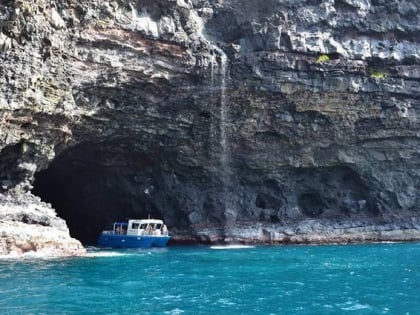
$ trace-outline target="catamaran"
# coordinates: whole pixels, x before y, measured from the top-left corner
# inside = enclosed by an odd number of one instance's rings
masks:
[[[165,247],[170,238],[166,225],[159,219],[131,219],[126,222],[114,222],[112,230],[106,230],[102,232],[98,240],[98,245],[100,246],[118,248],[137,248],[160,247]]]

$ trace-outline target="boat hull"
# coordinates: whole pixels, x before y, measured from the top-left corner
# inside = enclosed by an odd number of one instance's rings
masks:
[[[161,247],[165,247],[170,238],[171,237],[166,235],[154,236],[143,235],[141,236],[123,235],[102,233],[99,238],[98,243],[99,246],[118,248],[140,248]]]

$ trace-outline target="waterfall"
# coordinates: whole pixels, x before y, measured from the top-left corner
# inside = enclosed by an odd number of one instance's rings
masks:
[[[220,152],[218,159],[220,169],[223,174],[221,178],[224,190],[227,191],[230,185],[230,154],[227,131],[228,129],[228,114],[226,90],[227,84],[227,68],[228,60],[226,55],[223,50],[216,46],[213,46],[213,50],[210,56],[211,84],[211,89],[215,99],[219,100],[219,121],[218,140]],[[218,81],[216,84],[214,79],[215,75],[214,66],[218,66]],[[220,59],[216,61],[216,56]]]
[[[218,77],[219,78],[218,87],[214,81],[213,62],[216,58],[212,55],[211,72],[211,83],[213,88],[216,87],[215,92],[217,91],[218,95],[215,93],[214,97],[218,96],[219,104],[219,128],[218,133],[219,137],[218,141],[219,145],[219,153],[218,160],[219,174],[221,174],[221,199],[223,203],[223,211],[226,221],[225,223],[228,224],[236,220],[236,216],[235,211],[232,211],[231,192],[232,186],[233,186],[231,173],[231,157],[229,139],[229,116],[227,90],[229,73],[228,70],[228,59],[224,51],[217,47],[213,48],[219,58],[219,62],[214,64],[219,66]]]
[[[230,155],[229,150],[227,132],[228,116],[226,98],[226,76],[227,58],[223,51],[221,55],[221,60],[220,77],[221,75],[220,84],[220,138],[221,154],[220,158],[221,166],[223,173],[223,182],[225,190],[229,188],[230,184]]]
[[[214,54],[214,50],[212,50],[210,56],[210,62],[211,78],[211,90],[213,93],[214,89],[214,67],[216,62]]]

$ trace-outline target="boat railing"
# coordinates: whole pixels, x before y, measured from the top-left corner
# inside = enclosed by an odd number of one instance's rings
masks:
[[[125,235],[127,234],[125,230],[124,231],[112,230],[106,230],[101,232],[104,234],[109,235]]]
[[[169,234],[167,229],[166,228],[164,229],[151,229],[137,230],[137,231],[134,235],[154,236],[168,236]],[[127,230],[118,228],[111,230],[106,230],[102,231],[102,234],[109,235],[127,235]],[[132,235],[133,231],[128,234]]]
[[[163,235],[164,236],[168,236],[168,231],[163,231],[159,229],[155,229],[157,230],[144,230],[142,231],[142,235],[159,236]]]

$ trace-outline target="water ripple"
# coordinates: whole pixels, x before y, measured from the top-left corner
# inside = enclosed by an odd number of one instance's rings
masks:
[[[41,260],[0,260],[0,314],[130,314],[325,314],[341,314],[349,312],[356,314],[417,314],[420,307],[420,300],[417,293],[420,280],[420,244],[405,244],[376,244],[353,246],[303,246],[255,247],[232,250],[215,250],[209,247],[174,247],[161,250],[104,250],[90,249],[87,257],[67,259]]]

